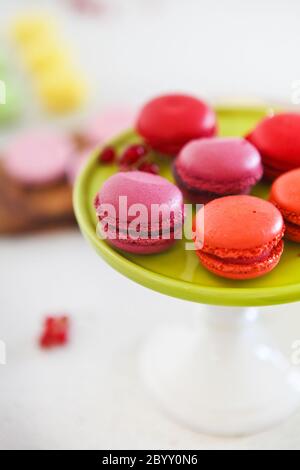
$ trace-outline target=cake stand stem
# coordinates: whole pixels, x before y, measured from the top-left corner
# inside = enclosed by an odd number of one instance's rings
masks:
[[[300,406],[300,372],[294,369],[269,337],[258,309],[203,306],[198,310],[195,322],[190,326],[177,326],[162,328],[148,341],[141,358],[141,371],[147,386],[165,412],[177,420],[191,428],[208,434],[230,436],[249,434],[264,430],[284,420]]]

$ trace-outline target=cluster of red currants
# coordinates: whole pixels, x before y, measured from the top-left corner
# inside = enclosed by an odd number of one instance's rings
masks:
[[[153,162],[149,160],[149,149],[146,145],[140,144],[133,144],[125,149],[122,153],[118,159],[117,153],[114,147],[110,146],[104,148],[101,152],[99,158],[100,163],[105,164],[110,164],[116,162],[118,163],[120,171],[129,171],[136,170],[150,173],[155,174],[159,174],[159,169],[158,165]]]

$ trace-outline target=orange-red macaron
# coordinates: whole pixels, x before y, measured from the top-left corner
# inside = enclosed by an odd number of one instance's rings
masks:
[[[271,191],[270,200],[281,212],[285,221],[286,227],[286,238],[296,242],[300,242],[300,169],[296,169],[285,174],[278,178],[273,184]]]
[[[240,196],[230,196],[214,200],[201,209],[196,216],[196,235],[195,240],[197,253],[203,266],[213,273],[225,278],[241,280],[252,279],[265,275],[274,269],[279,263],[283,250],[284,223],[283,218],[279,210],[269,202],[252,196],[238,195]]]

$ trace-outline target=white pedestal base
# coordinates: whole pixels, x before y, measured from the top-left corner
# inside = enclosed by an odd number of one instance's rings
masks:
[[[164,410],[171,416],[195,430],[214,435],[235,436],[259,432],[284,420],[300,406],[300,372],[293,369],[290,363],[272,344],[258,318],[258,311],[254,309],[211,307],[203,307],[202,321],[193,327],[170,327],[163,329],[149,341],[141,357],[141,369],[146,384]],[[201,319],[201,313],[197,316]]]

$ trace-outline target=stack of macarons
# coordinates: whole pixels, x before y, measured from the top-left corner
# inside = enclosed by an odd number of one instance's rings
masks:
[[[30,231],[39,228],[57,226],[74,223],[72,204],[72,188],[66,177],[66,170],[70,159],[74,151],[74,147],[71,138],[53,131],[39,130],[23,132],[14,138],[4,151],[0,167],[0,233],[20,233]]]
[[[59,28],[52,19],[45,16],[27,14],[16,19],[12,27],[12,33],[20,54],[27,70],[30,74],[43,106],[51,113],[66,113],[74,111],[83,106],[87,98],[87,88],[86,79],[83,72],[77,69],[73,61],[72,55],[68,49],[64,40],[60,38]]]
[[[37,130],[24,133],[15,138],[6,150],[3,164],[6,171],[12,178],[18,181],[21,185],[31,187],[37,187],[54,184],[64,179],[66,166],[71,153],[73,149],[70,139],[62,135],[42,130]]]
[[[160,176],[138,171],[117,173],[108,179],[98,193],[95,200],[95,207],[100,226],[102,236],[114,247],[130,253],[148,255],[162,252],[172,247],[182,230],[183,216],[183,200],[181,192],[175,185]],[[163,212],[155,215],[153,211],[153,205],[164,207]],[[123,197],[125,200],[126,207],[121,207]]]

